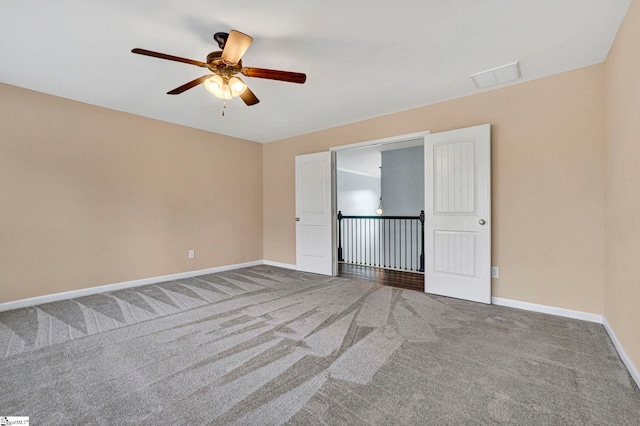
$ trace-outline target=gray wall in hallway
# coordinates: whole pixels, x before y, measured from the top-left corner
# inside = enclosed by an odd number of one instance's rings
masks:
[[[384,215],[396,215],[417,216],[424,207],[424,146],[415,147],[382,152],[382,191]]]

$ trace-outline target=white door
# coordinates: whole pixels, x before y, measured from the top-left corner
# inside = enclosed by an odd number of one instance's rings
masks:
[[[491,303],[491,213],[490,124],[427,135],[425,142],[425,292],[485,303]]]
[[[322,152],[321,153],[297,156],[295,160],[296,210],[296,270],[327,275],[332,275],[333,270],[332,253],[332,217],[331,194],[331,152]]]

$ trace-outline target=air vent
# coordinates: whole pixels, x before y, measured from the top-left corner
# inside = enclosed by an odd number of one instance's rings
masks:
[[[515,62],[471,75],[471,77],[478,89],[484,89],[493,86],[502,84],[519,79],[521,78],[519,62]]]

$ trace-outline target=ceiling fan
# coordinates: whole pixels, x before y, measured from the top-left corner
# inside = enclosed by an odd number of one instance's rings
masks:
[[[301,73],[250,67],[243,67],[241,59],[253,41],[252,37],[238,31],[231,30],[230,33],[220,32],[216,33],[213,38],[218,44],[221,51],[212,52],[207,55],[206,62],[202,62],[138,48],[131,49],[133,53],[190,64],[209,69],[214,74],[207,74],[172,90],[166,93],[173,95],[182,93],[204,82],[206,88],[217,97],[224,99],[231,99],[238,96],[249,106],[256,104],[260,101],[237,74],[241,74],[247,77],[262,78],[302,84],[306,81],[306,75]]]

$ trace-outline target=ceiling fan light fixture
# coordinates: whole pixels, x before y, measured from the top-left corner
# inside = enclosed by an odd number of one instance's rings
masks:
[[[232,99],[232,93],[230,88],[228,84],[224,84],[220,93],[215,95],[218,97],[224,99]]]
[[[206,89],[215,96],[222,99],[232,99],[232,91],[228,83],[227,84],[221,75],[215,74],[205,80],[204,83]]]
[[[247,86],[242,80],[236,77],[231,77],[229,80],[229,85],[231,92],[231,96],[235,97],[239,96],[246,90]]]
[[[211,77],[207,78],[204,82],[205,87],[209,92],[213,94],[217,97],[219,97],[223,89],[224,83],[222,77],[219,75],[212,75]]]

